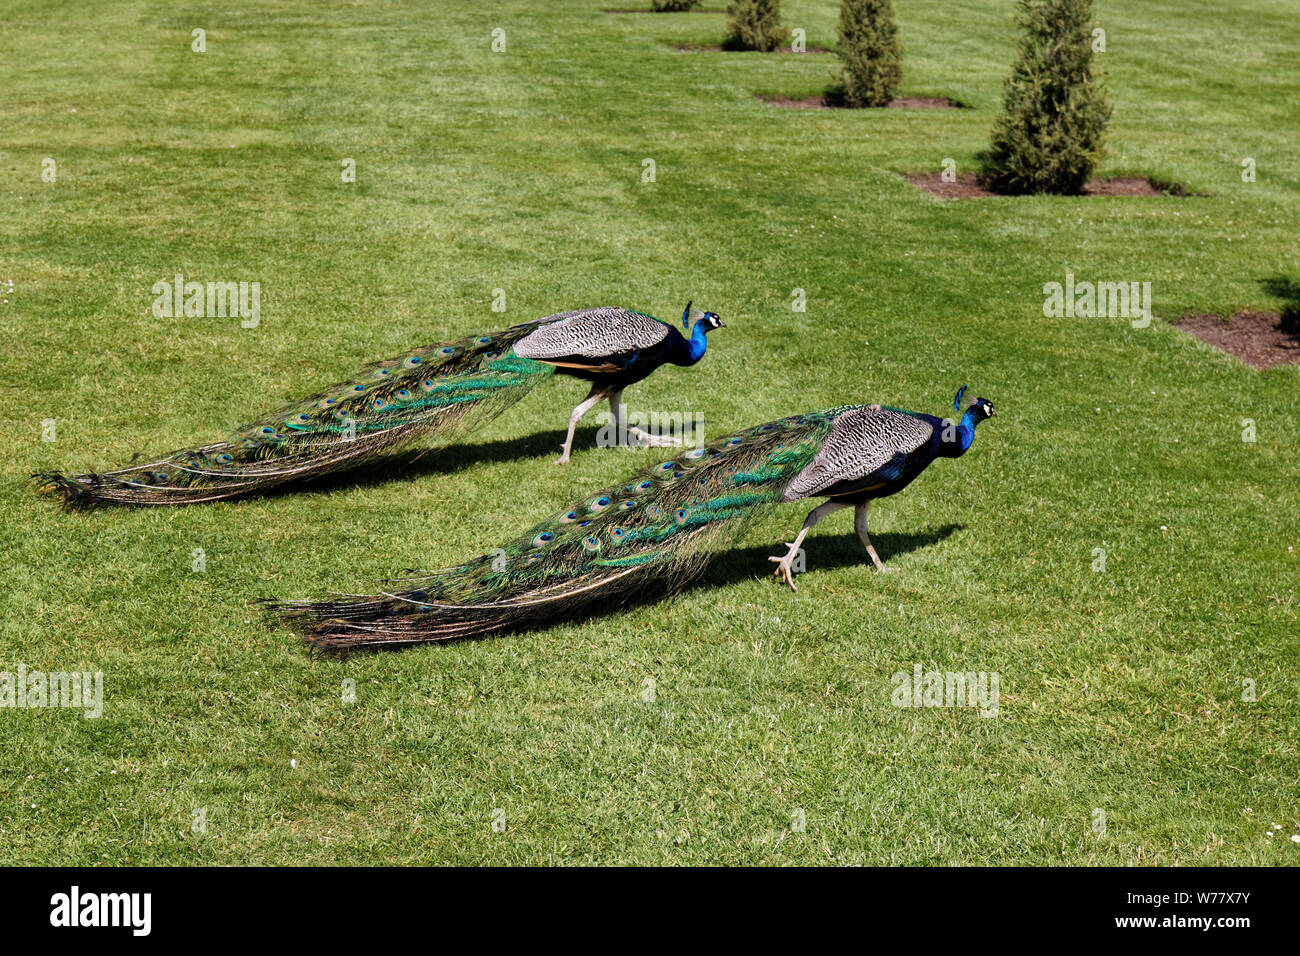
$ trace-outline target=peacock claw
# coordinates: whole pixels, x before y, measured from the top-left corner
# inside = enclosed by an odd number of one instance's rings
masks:
[[[775,562],[778,566],[774,571],[774,576],[779,580],[783,580],[793,591],[797,592],[797,587],[794,583],[792,569],[793,552],[782,557],[774,556],[769,556],[768,560]]]
[[[560,465],[567,464],[569,460],[569,456],[566,454],[557,459],[553,464]]]

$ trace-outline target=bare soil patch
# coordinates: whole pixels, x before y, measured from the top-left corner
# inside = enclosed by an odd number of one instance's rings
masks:
[[[1283,364],[1300,364],[1300,319],[1286,320],[1276,312],[1241,311],[1228,320],[1216,315],[1185,315],[1176,323],[1176,327],[1223,351],[1235,356],[1254,368],[1261,369]]]
[[[903,97],[894,100],[889,103],[887,108],[896,109],[963,109],[965,105],[946,97]]]
[[[792,98],[777,96],[758,96],[761,100],[771,105],[791,109],[851,109],[822,94],[799,98]],[[891,101],[886,108],[903,109],[964,109],[963,104],[946,97],[903,97]]]
[[[1004,196],[987,188],[979,173],[973,172],[958,173],[954,182],[943,181],[941,171],[904,174],[906,179],[914,185],[944,199],[977,198]],[[1160,197],[1189,195],[1185,188],[1179,185],[1162,184],[1146,177],[1120,177],[1106,180],[1092,179],[1085,186],[1082,195],[1100,197]]]
[[[1155,182],[1145,177],[1122,177],[1108,180],[1091,180],[1085,186],[1083,195],[1098,196],[1149,196],[1182,195],[1185,191],[1180,187],[1165,189]]]
[[[958,173],[954,182],[944,181],[941,172],[912,173],[905,176],[912,184],[943,199],[990,197],[997,195],[984,187],[975,173]]]

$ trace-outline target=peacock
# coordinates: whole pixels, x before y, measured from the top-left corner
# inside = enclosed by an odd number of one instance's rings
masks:
[[[845,406],[781,419],[712,440],[644,469],[623,482],[586,497],[494,551],[451,568],[420,572],[375,596],[316,602],[268,602],[316,647],[337,652],[366,647],[394,647],[541,627],[582,613],[677,592],[703,568],[715,546],[769,506],[810,498],[829,499],[812,510],[788,552],[777,559],[776,576],[794,587],[792,564],[809,530],[827,515],[850,505],[856,506],[856,532],[877,569],[885,568],[869,539],[866,520],[869,501],[902,491],[937,457],[960,457],[971,445],[977,424],[994,415],[993,403],[981,398],[963,403],[964,385],[954,400],[958,421],[874,404]]]
[[[608,399],[620,434],[630,434],[646,445],[672,444],[676,439],[624,428],[621,393],[666,363],[693,366],[706,353],[708,332],[725,325],[715,313],[703,312],[690,327],[692,304],[688,303],[681,319],[686,335],[651,315],[613,306],[563,312],[497,332],[425,346],[367,367],[353,380],[333,386],[240,428],[224,441],[171,453],[159,459],[109,472],[72,475],[45,473],[36,475],[44,492],[60,495],[68,506],[189,504],[245,496],[288,482],[340,471],[373,461],[382,453],[432,432],[445,441],[467,422],[481,423],[522,397],[529,389],[556,373],[590,380],[590,394],[573,411],[559,464],[568,461],[577,423],[601,399]]]

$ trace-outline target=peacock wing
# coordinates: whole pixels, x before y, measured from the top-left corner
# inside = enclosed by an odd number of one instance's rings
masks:
[[[930,440],[934,429],[929,423],[907,412],[875,405],[853,407],[839,416],[817,455],[787,486],[781,499],[786,502],[822,495],[833,489],[838,493],[850,493],[877,473],[890,468]]]
[[[521,357],[544,361],[582,358],[600,359],[648,348],[663,341],[672,330],[668,325],[649,315],[616,307],[600,307],[557,314],[515,344],[515,353]]]

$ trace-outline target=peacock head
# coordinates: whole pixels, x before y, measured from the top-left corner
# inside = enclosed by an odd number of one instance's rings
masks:
[[[994,416],[995,412],[992,402],[982,397],[969,402],[963,414],[963,418],[970,416],[973,424],[977,424],[982,421]],[[963,398],[967,386],[963,385],[958,391],[954,400],[954,410],[962,412]]]
[[[717,314],[712,312],[696,313],[697,317],[693,330],[690,323],[692,312],[692,302],[688,301],[682,315],[682,326],[684,330],[698,331],[703,334],[725,325]]]

